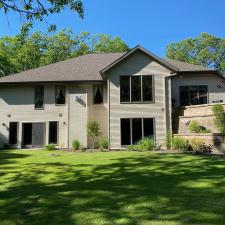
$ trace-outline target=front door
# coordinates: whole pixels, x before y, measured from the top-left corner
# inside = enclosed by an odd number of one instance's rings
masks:
[[[45,123],[23,123],[22,130],[22,137],[23,147],[26,148],[40,148],[44,146],[45,134]]]
[[[44,142],[45,138],[44,140],[45,128],[45,124],[43,123],[33,123],[32,126],[32,147],[35,148],[41,148],[44,146]]]

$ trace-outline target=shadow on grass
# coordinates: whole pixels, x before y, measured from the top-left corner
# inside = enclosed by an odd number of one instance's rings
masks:
[[[100,224],[150,224],[150,220],[154,224],[211,224],[225,224],[225,159],[177,155],[167,155],[153,154],[155,155],[135,156],[124,158],[116,157],[103,164],[71,164],[60,162],[28,163],[21,168],[19,177],[10,177],[9,180],[12,184],[0,191],[0,220],[6,224],[40,225],[45,224],[49,225]]]

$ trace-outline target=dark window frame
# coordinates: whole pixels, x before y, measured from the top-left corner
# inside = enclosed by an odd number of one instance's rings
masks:
[[[34,88],[34,109],[37,110],[43,110],[44,108],[44,103],[45,93],[45,89],[44,85],[36,85]],[[42,106],[40,107],[38,107],[36,103],[37,99],[37,90],[38,88],[42,88],[43,90],[43,94],[42,98],[43,96],[42,102]]]
[[[17,146],[19,141],[18,138],[19,140],[19,122],[14,121],[10,121],[9,124],[9,130],[8,143],[13,146]],[[17,128],[16,126],[16,143],[11,143],[11,137],[10,128],[10,124],[12,124],[12,123],[16,124]]]
[[[153,139],[156,144],[156,135],[155,131],[156,133],[155,121],[155,117],[134,117],[130,118],[131,117],[127,118],[120,118],[120,142],[121,146],[126,147],[129,145],[123,145],[122,142],[122,134],[121,129],[122,131],[121,122],[124,119],[128,120],[129,118],[130,122],[130,145],[136,145],[133,142],[133,125],[132,120],[135,119],[141,119],[141,124],[142,128],[141,126],[142,134],[142,140],[145,136],[144,135],[144,119],[152,119],[153,125]]]
[[[49,121],[48,124],[49,125],[48,130],[48,142],[49,144],[53,144],[58,145],[59,141],[59,121]],[[50,123],[56,123],[57,125],[57,138],[56,136],[57,140],[56,143],[51,142],[50,139]]]
[[[182,106],[198,105],[207,104],[209,103],[209,98],[208,85],[182,85],[180,86],[179,87],[179,105]],[[199,92],[201,87],[202,89],[202,87],[206,88],[206,103],[202,103],[198,102],[197,104],[191,104],[191,100],[192,100],[190,93],[192,89],[194,90],[195,88],[198,93],[198,101],[200,101],[200,99]],[[183,88],[183,91],[186,87],[188,94],[187,99],[188,97],[188,102],[189,102],[188,104],[184,103],[183,105],[181,98],[181,93]]]
[[[66,86],[64,85],[55,85],[55,105],[58,106],[64,106],[66,103],[66,94],[67,96],[66,90]],[[64,90],[64,103],[57,103],[57,89],[59,88],[63,88]]]
[[[93,104],[97,105],[105,103],[104,102],[104,85],[102,84],[94,84],[93,87]],[[102,101],[100,102],[95,102],[95,92],[94,94],[95,87],[98,88],[102,89],[100,91],[102,90],[101,96],[102,94],[101,98],[102,96]]]
[[[124,76],[120,76],[120,103],[125,104],[146,104],[155,103],[155,88],[154,75],[122,75]],[[140,77],[141,79],[141,100],[139,101],[132,101],[132,77],[137,78],[135,77]],[[143,95],[144,97],[143,90],[143,77],[151,77],[151,83],[152,83],[151,87],[152,93],[152,100],[143,100]],[[121,81],[123,77],[129,78],[129,101],[122,101],[121,98],[122,94],[121,89],[122,89],[121,85]]]

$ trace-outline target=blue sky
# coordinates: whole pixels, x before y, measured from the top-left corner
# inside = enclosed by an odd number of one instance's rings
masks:
[[[121,37],[131,47],[140,44],[149,50],[161,56],[164,56],[167,44],[171,42],[176,42],[189,37],[195,37],[202,32],[206,32],[221,37],[225,37],[225,0],[141,0],[137,1],[133,0],[83,0],[85,8],[85,17],[83,20],[68,10],[66,10],[58,15],[52,15],[47,18],[49,24],[53,23],[57,25],[58,30],[65,28],[72,28],[74,32],[87,31],[93,33],[103,33]],[[7,35],[13,35],[18,33],[21,23],[20,18],[12,14],[5,16],[1,11],[0,16],[1,25],[0,26],[0,36]],[[48,26],[45,22],[36,22],[34,26],[34,30],[46,31]]]

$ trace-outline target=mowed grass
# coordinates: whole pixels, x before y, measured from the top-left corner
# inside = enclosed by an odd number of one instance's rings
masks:
[[[215,157],[206,157],[176,154],[168,154],[132,152],[76,153],[57,151],[27,150],[0,151],[0,225],[111,225],[115,224],[130,225],[188,225],[192,224],[213,225],[225,225],[225,158]],[[58,156],[52,156],[51,153],[58,154]]]

